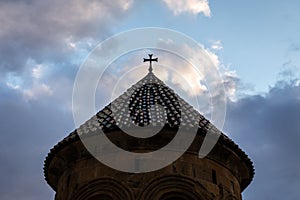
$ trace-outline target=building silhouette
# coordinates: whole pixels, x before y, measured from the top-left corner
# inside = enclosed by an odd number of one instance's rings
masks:
[[[79,133],[79,129],[75,130],[51,149],[44,163],[44,173],[46,181],[56,193],[55,200],[188,200],[242,200],[241,192],[252,182],[254,174],[253,164],[246,154],[230,139],[222,133],[212,151],[205,158],[199,158],[198,153],[202,143],[208,131],[221,133],[211,123],[196,110],[186,102],[154,75],[150,63],[149,73],[80,127],[83,132]],[[127,151],[143,153],[157,150],[166,145],[173,139],[177,132],[179,126],[183,126],[186,134],[189,134],[189,126],[196,121],[198,125],[196,137],[187,151],[178,159],[168,166],[155,171],[144,173],[131,173],[119,171],[101,163],[88,152],[81,140],[81,136],[92,139],[96,129],[101,129],[114,145]],[[122,127],[144,127],[146,131],[149,124],[163,127],[156,135],[146,138],[137,138],[122,132]],[[153,113],[149,112],[154,109],[156,104],[163,106],[166,112],[157,111]],[[184,124],[180,121],[182,109],[188,117]],[[134,166],[138,172],[141,162],[137,160]],[[114,117],[112,110],[121,114]],[[128,104],[128,114],[124,109]]]

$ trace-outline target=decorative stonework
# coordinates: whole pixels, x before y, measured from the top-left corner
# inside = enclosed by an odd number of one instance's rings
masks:
[[[80,133],[76,130],[56,145],[51,150],[45,161],[44,171],[46,181],[56,192],[56,200],[93,200],[97,199],[148,200],[167,200],[175,197],[180,199],[231,200],[241,200],[241,193],[252,181],[254,174],[254,169],[251,161],[248,157],[235,143],[222,133],[216,145],[209,155],[202,159],[198,158],[198,152],[208,129],[220,133],[213,125],[191,106],[177,95],[151,72],[146,76],[81,126]],[[78,135],[89,137],[93,139],[93,132],[99,128],[103,130],[108,138],[116,145],[125,150],[137,152],[146,152],[155,150],[168,143],[175,136],[179,123],[182,108],[188,113],[188,120],[199,122],[198,130],[195,140],[185,154],[171,165],[159,170],[147,173],[129,173],[121,172],[104,165],[94,158],[85,148]],[[162,124],[163,115],[151,116],[151,110],[155,104],[160,104],[166,111],[167,118],[162,130],[156,135],[148,139],[139,139],[125,134],[117,126],[146,126],[150,123]],[[122,112],[125,104],[129,104],[129,116]],[[189,134],[189,123],[182,124],[186,129],[186,134]],[[114,117],[112,109],[122,114]]]
[[[214,199],[214,195],[209,192],[200,182],[196,181],[191,178],[185,176],[179,175],[165,175],[156,177],[152,180],[149,183],[142,192],[138,199],[151,200],[156,199],[160,199],[164,200],[173,197],[179,197],[186,200],[195,199],[199,200],[203,199],[207,200],[210,199]]]
[[[125,200],[123,199],[133,200],[135,199],[132,192],[131,191],[128,187],[121,182],[113,178],[109,177],[103,177],[101,178],[96,180],[90,181],[74,192],[76,192],[72,195],[71,199],[74,200],[89,200],[98,197],[98,198],[103,197],[110,198],[114,200]]]

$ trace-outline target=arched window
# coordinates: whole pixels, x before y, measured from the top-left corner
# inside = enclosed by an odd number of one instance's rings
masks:
[[[110,178],[100,178],[102,179],[95,180],[84,185],[78,189],[77,189],[76,193],[73,194],[72,200],[126,200],[130,200],[134,199],[133,192],[132,194],[128,187],[127,186],[122,184],[122,183],[117,180]]]
[[[145,186],[145,189],[139,197],[139,199],[148,200],[197,200],[214,199],[213,194],[209,193],[200,183],[195,181],[192,179],[183,176],[175,175],[171,175],[169,176],[157,177],[150,182],[149,185]]]

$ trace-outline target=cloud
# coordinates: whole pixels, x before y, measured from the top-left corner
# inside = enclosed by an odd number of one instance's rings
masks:
[[[171,86],[176,86],[173,88],[181,90],[186,93],[186,95],[193,97],[202,95],[208,91],[205,78],[211,74],[209,69],[213,68],[217,70],[219,68],[220,62],[218,56],[209,50],[200,45],[200,50],[196,50],[191,47],[187,47],[186,45],[178,45],[171,41],[160,40],[157,46],[158,49],[151,49],[150,53],[154,53],[154,56],[159,55],[159,62],[153,64],[154,72],[159,78]],[[110,66],[106,74],[108,77],[106,82],[105,80],[105,88],[110,84],[115,84],[122,79],[122,84],[119,83],[119,94],[147,74],[148,63],[143,63],[141,58],[145,57],[149,53],[144,50],[136,51],[130,55],[128,54],[119,59],[121,63],[116,62]],[[183,58],[176,55],[176,49],[184,49],[183,51],[187,52],[189,58]],[[201,66],[197,67],[193,66],[189,61],[194,59],[200,60]],[[174,50],[174,52],[168,52],[160,50],[159,49],[169,49],[170,51]],[[220,84],[224,83],[220,78]],[[138,66],[134,71],[133,73],[133,68]],[[224,76],[225,78],[230,76]]]
[[[204,76],[190,63],[186,60],[169,52],[159,50],[159,48],[170,48],[168,49],[184,48],[188,51],[192,51],[188,47],[182,46],[178,46],[169,41],[161,41],[158,45],[158,49],[151,49],[150,53],[154,53],[154,56],[159,55],[159,63],[153,63],[154,74],[169,85],[184,92],[189,96],[198,96],[208,91],[204,81]],[[116,86],[118,83],[116,93],[120,94],[137,81],[145,76],[148,72],[148,63],[143,63],[142,58],[150,52],[144,50],[140,50],[130,54],[124,55],[117,61],[110,66],[103,77],[105,80],[103,83],[101,90],[105,90],[109,87]],[[207,51],[208,54],[202,54],[203,60],[208,59],[209,61],[201,68],[203,69],[211,67],[218,67],[219,62],[217,56]],[[196,54],[200,52],[192,52]],[[112,91],[112,89],[108,89],[108,91]]]
[[[228,69],[222,74],[222,76],[224,88],[225,89],[227,98],[232,101],[236,101],[237,99],[237,91],[239,88],[240,84],[240,80],[235,71],[232,71]]]
[[[35,66],[32,70],[32,74],[33,78],[38,79],[42,78],[43,74],[43,65],[39,64]]]
[[[35,61],[39,64],[49,61],[53,63],[64,62],[73,54],[76,49],[69,47],[75,47],[77,43],[85,39],[93,39],[97,40],[104,37],[108,34],[111,24],[117,23],[118,19],[123,18],[130,8],[133,0],[117,0],[112,2],[108,0],[101,1],[95,0],[88,1],[82,0],[55,0],[49,1],[30,0],[26,1],[0,1],[0,21],[1,25],[0,34],[0,69],[2,73],[11,72],[21,72],[24,68],[28,60],[31,59]]]
[[[209,17],[211,16],[211,13],[209,5],[208,0],[163,0],[169,9],[173,11],[174,15],[178,15],[184,13],[189,13],[195,15],[202,13],[204,16]]]
[[[299,68],[294,60],[289,60],[283,63],[279,73],[278,72],[277,79],[278,79],[277,84],[278,86],[281,85],[285,86],[287,82],[291,85],[296,85],[299,80],[300,71]]]
[[[259,200],[270,199],[295,199],[299,196],[300,164],[299,152],[300,130],[299,122],[300,114],[300,86],[287,84],[283,87],[274,86],[264,95],[252,95],[236,101],[230,101],[227,108],[227,115],[225,129],[239,146],[244,149],[254,162],[256,173],[254,181],[244,193],[244,199],[255,199]],[[0,166],[1,179],[0,184],[0,199],[6,200],[17,199],[53,199],[53,192],[43,180],[42,169],[43,160],[51,147],[69,132],[74,129],[71,112],[60,109],[59,101],[53,101],[52,97],[42,98],[38,101],[24,101],[21,93],[10,90],[6,92],[1,89],[0,110],[0,120],[5,123],[0,123],[0,129],[3,134],[0,143],[0,161],[6,164]],[[69,82],[64,82],[58,78],[57,85],[51,84],[55,95],[59,94],[57,89],[62,85],[67,86]],[[227,75],[235,78],[234,74]],[[274,191],[282,191],[275,194]]]
[[[6,78],[5,85],[15,90],[20,88],[23,84],[23,80],[19,77],[12,74],[8,74]]]
[[[171,40],[167,39],[166,40],[160,39],[157,44],[157,49],[135,51],[127,54],[118,59],[120,63],[116,62],[110,66],[111,70],[108,70],[104,77],[106,79],[100,85],[98,89],[98,100],[106,99],[108,103],[111,99],[111,94],[114,93],[113,98],[115,98],[136,82],[147,74],[148,63],[143,63],[141,58],[145,57],[149,52],[154,54],[154,56],[159,55],[159,62],[154,64],[154,74],[166,83],[169,87],[173,89],[182,97],[197,109],[221,129],[222,129],[224,117],[226,110],[226,99],[236,100],[236,92],[239,85],[239,79],[234,71],[232,71],[222,65],[217,54],[206,48],[200,44],[197,48],[181,44],[177,44]],[[138,66],[141,68],[131,71],[134,66]],[[183,50],[184,55],[180,54]],[[103,105],[96,107],[101,108]],[[163,50],[168,48],[168,51]],[[197,66],[192,66],[196,63]]]
[[[43,162],[50,148],[75,128],[72,121],[72,116],[70,112],[65,112],[58,106],[57,102],[53,103],[51,100],[43,99],[39,101],[24,101],[21,93],[10,89],[6,91],[1,89],[0,94],[0,122],[1,139],[0,142],[0,174],[1,178],[0,183],[0,200],[27,199],[33,200],[48,199],[54,199],[54,193],[44,180],[43,173]]]
[[[291,85],[287,82],[284,86],[280,83],[271,88],[269,92],[264,95],[254,95],[246,97],[235,102],[229,102],[227,109],[227,115],[225,129],[236,142],[249,154],[253,161],[256,169],[256,174],[253,182],[244,194],[244,199],[256,199],[260,200],[269,199],[275,200],[286,199],[297,199],[300,194],[299,190],[300,182],[300,157],[298,156],[300,151],[300,128],[299,124],[300,114],[300,87],[296,85]],[[279,193],[273,191],[280,191]]]
[[[223,49],[223,46],[220,40],[214,40],[216,41],[211,41],[211,45],[210,49],[215,50],[219,50]]]
[[[211,69],[219,69],[220,63],[218,56],[214,53],[207,49],[200,43],[196,48],[182,44],[177,44],[176,42],[169,40],[160,40],[160,42],[157,46],[162,49],[168,49],[171,53],[166,53],[158,52],[161,57],[160,64],[167,66],[174,70],[171,76],[169,76],[173,84],[176,84],[182,89],[190,94],[190,96],[196,95],[200,95],[207,90],[204,86],[202,81],[206,81],[207,77],[214,76],[217,74],[211,74]],[[182,52],[185,52],[185,55],[181,55],[178,51],[178,49],[182,49]],[[202,63],[198,66],[192,66],[196,63]],[[186,77],[184,81],[177,78]],[[182,58],[175,55],[177,54],[184,57]],[[179,75],[180,77],[174,77]],[[192,87],[194,89],[188,89]]]
[[[178,86],[183,90],[190,96],[195,96],[200,95],[208,91],[207,87],[203,84],[203,78],[198,73],[195,69],[190,66],[185,66],[176,70],[177,75],[176,75],[173,72],[172,77],[170,81],[173,82],[171,83]],[[180,76],[178,76],[179,75],[180,73]]]
[[[52,89],[47,85],[43,83],[44,84],[34,84],[32,88],[27,90],[24,90],[24,94],[26,99],[37,99],[43,96],[51,96],[53,93]]]

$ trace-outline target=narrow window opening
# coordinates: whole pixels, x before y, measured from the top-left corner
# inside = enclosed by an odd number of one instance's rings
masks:
[[[232,191],[234,191],[234,185],[233,181],[229,181],[231,182]]]
[[[70,183],[70,174],[67,179],[67,187],[69,187]]]
[[[217,184],[217,180],[216,171],[214,170],[212,170],[212,182],[215,184]]]
[[[192,165],[193,177],[196,177],[196,170],[194,165]]]

